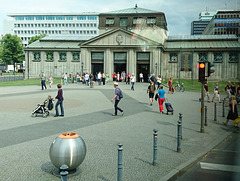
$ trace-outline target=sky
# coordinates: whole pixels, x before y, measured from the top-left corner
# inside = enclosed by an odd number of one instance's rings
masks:
[[[96,12],[100,13],[130,8],[134,8],[136,3],[139,8],[143,8],[156,11],[163,12],[165,15],[167,22],[168,31],[169,35],[190,35],[191,27],[191,22],[198,20],[200,12],[208,10],[209,11],[214,11],[227,9],[230,10],[240,10],[240,0],[134,0],[136,1],[128,0],[103,0],[105,1],[97,0],[41,0],[37,1],[33,0],[0,0],[1,4],[0,9],[0,34],[4,33],[3,32],[3,20],[8,18],[6,14],[17,13],[71,13],[92,12]]]

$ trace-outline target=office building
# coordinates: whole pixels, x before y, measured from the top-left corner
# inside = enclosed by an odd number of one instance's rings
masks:
[[[98,17],[98,13],[37,13],[33,14],[23,13],[19,13],[17,14],[9,14],[9,19],[3,23],[5,28],[4,30],[4,34],[10,33],[18,36],[22,39],[24,47],[26,46],[31,37],[41,34],[45,34],[53,36],[78,36],[82,37],[87,36],[98,36],[98,24],[99,22]]]
[[[191,35],[201,35],[202,33],[205,29],[216,12],[212,12],[207,11],[199,13],[199,20],[197,21],[193,21],[191,24]]]
[[[239,21],[240,17],[240,11],[228,10],[221,10],[216,13],[206,28],[203,33],[205,35],[230,35],[234,34],[239,37],[240,35],[240,25]]]

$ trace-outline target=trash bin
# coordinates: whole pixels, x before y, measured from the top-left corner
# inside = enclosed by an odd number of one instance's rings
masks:
[[[83,161],[86,155],[86,145],[84,141],[79,135],[75,133],[70,132],[68,133],[64,133],[58,136],[52,143],[50,147],[49,153],[50,159],[53,165],[59,169],[65,163],[68,167],[68,171],[74,171]]]

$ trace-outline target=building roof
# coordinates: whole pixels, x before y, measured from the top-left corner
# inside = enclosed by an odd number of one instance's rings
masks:
[[[94,37],[95,36],[87,36],[83,37],[79,36],[47,36],[39,40],[32,43],[26,47],[24,48],[27,49],[40,49],[38,48],[47,49],[79,49],[79,44],[88,40]]]
[[[188,40],[192,41],[201,40],[209,40],[207,41],[212,40],[235,40],[239,38],[235,35],[177,35],[175,36],[168,36],[168,41],[184,41]]]
[[[104,13],[100,13],[99,15],[103,15],[107,14],[106,15],[125,14],[151,14],[162,13],[164,12],[160,12],[147,9],[137,7],[137,4],[134,8],[122,9],[123,10],[112,11]]]
[[[59,12],[60,13],[55,12],[57,13],[11,13],[6,16],[8,16],[12,17],[21,16],[65,16],[63,15],[70,16],[74,16],[89,15],[96,15],[96,16],[100,13],[96,12],[84,12],[78,13],[80,12],[76,13],[69,13],[65,12],[67,13]]]
[[[168,39],[165,44],[166,49],[213,49],[228,49],[235,48],[233,49],[240,48],[240,42],[238,41],[238,37],[235,35],[193,35],[191,36],[169,36]]]

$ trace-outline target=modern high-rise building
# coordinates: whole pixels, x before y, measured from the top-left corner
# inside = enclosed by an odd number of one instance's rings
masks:
[[[240,35],[240,11],[230,10],[220,10],[222,11],[218,11],[216,15],[214,15],[214,16],[206,28],[203,33],[205,35],[227,35],[234,34],[239,37]]]
[[[202,11],[199,15],[199,20],[197,21],[193,21],[191,24],[191,35],[201,35],[202,33],[205,29],[216,12],[212,11],[213,12],[205,11],[203,13]]]
[[[9,19],[4,22],[4,34],[10,33],[18,36],[22,39],[24,47],[32,37],[41,34],[45,34],[53,36],[57,36],[61,35],[68,36],[78,36],[82,37],[87,36],[97,36],[99,33],[98,28],[99,22],[98,17],[98,13],[37,13],[33,14],[23,13],[16,14],[9,14]]]

